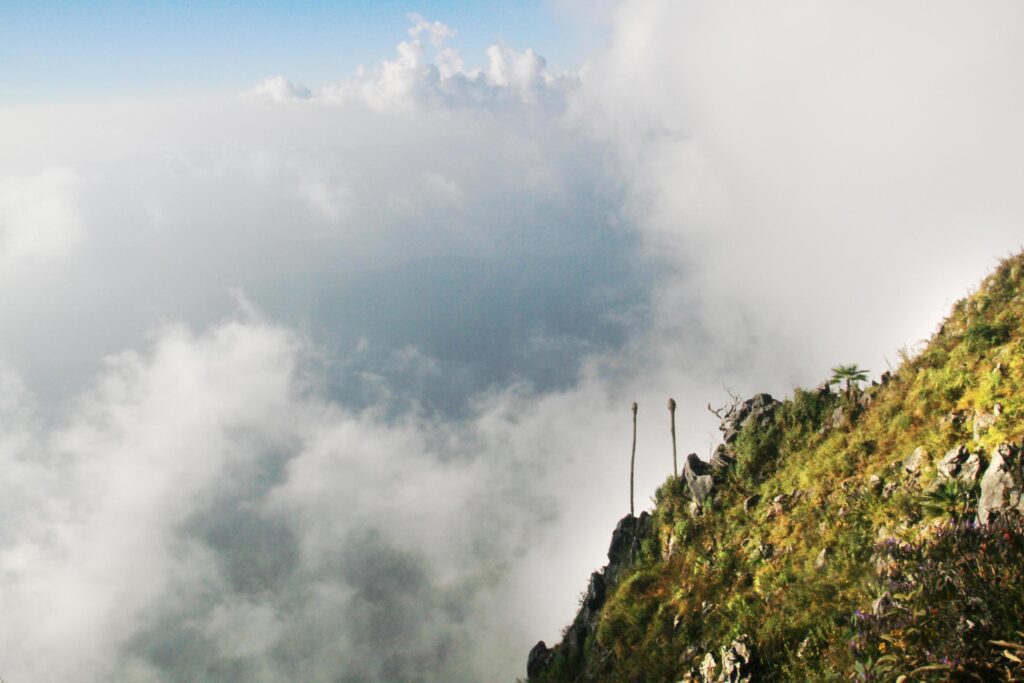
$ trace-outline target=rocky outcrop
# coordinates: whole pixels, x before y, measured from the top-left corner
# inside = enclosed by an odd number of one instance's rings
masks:
[[[1021,445],[1005,443],[998,446],[993,452],[991,461],[982,479],[980,496],[978,504],[978,521],[983,524],[987,524],[998,516],[1008,514],[1024,514],[1024,463],[1021,456]]]
[[[726,648],[722,648],[721,665],[722,670],[719,679],[723,683],[749,683],[754,680],[754,652],[748,636],[742,635],[737,638]]]
[[[710,652],[706,653],[701,662],[697,671],[688,673],[684,680],[698,680],[704,683],[752,683],[756,678],[754,650],[749,637],[744,634],[733,640],[729,646],[721,648],[719,660]]]
[[[760,393],[749,399],[732,405],[723,417],[719,428],[723,435],[723,439],[726,444],[732,444],[746,425],[753,424],[760,428],[767,428],[774,418],[774,411],[782,404],[767,393]]]
[[[702,506],[714,487],[714,483],[712,475],[713,468],[710,464],[703,461],[694,453],[690,453],[686,458],[683,469],[683,474],[689,489],[698,505]]]
[[[977,480],[982,464],[980,453],[969,451],[965,446],[961,444],[948,451],[940,460],[936,466],[939,482],[955,480],[970,486]]]
[[[540,676],[540,674],[550,666],[554,653],[553,649],[549,649],[543,641],[539,641],[531,650],[528,657],[527,670],[528,679],[534,679]]]
[[[637,558],[641,544],[652,532],[651,517],[646,511],[637,516],[627,515],[620,520],[613,531],[608,553],[608,563],[598,572],[592,573],[584,599],[573,622],[566,631],[563,642],[549,649],[543,641],[537,643],[529,654],[527,664],[528,680],[537,680],[548,670],[559,656],[564,659],[569,670],[582,674],[585,663],[585,649],[588,639],[595,635],[599,616],[608,596]],[[583,676],[584,681],[590,676]]]

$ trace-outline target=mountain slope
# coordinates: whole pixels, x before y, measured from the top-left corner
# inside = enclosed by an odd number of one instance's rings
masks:
[[[913,680],[1015,680],[1024,675],[1024,556],[1024,537],[1016,507],[1024,480],[1018,444],[1024,435],[1024,254],[1003,261],[974,294],[958,302],[923,351],[913,357],[905,352],[900,367],[863,390],[857,384],[798,391],[781,403],[764,394],[722,412],[724,440],[710,466],[691,456],[680,480],[669,479],[657,492],[654,513],[620,521],[605,570],[594,574],[576,619],[552,650],[540,643],[529,655],[530,681],[824,680],[896,680],[905,673]]]

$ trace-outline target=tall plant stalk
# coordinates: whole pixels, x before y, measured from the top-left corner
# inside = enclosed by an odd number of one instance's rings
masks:
[[[670,413],[671,427],[672,449],[673,469],[674,477],[678,479],[676,439],[675,422],[675,415],[676,403],[673,398],[668,398],[668,408]]]
[[[636,441],[637,423],[637,418],[638,406],[636,402],[632,402],[633,428],[632,451],[631,460],[630,483],[630,515],[635,517],[634,506],[634,486],[635,464]]]

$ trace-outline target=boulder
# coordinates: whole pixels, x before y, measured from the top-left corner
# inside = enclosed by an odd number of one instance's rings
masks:
[[[957,480],[969,486],[974,484],[977,479],[981,469],[981,458],[979,453],[969,451],[965,446],[961,444],[948,451],[940,460],[936,466],[939,482]]]
[[[530,651],[528,656],[527,671],[528,679],[536,679],[549,667],[554,654],[553,650],[548,648],[543,641],[539,641]]]
[[[702,461],[696,454],[692,453],[686,457],[683,469],[684,477],[697,505],[702,505],[712,490],[714,485],[711,465]]]
[[[773,420],[775,411],[781,403],[773,398],[770,394],[762,393],[746,400],[732,405],[723,417],[719,428],[723,435],[723,439],[726,444],[734,443],[741,429],[748,424],[753,424],[759,428],[768,427]]]
[[[981,481],[981,492],[978,504],[978,522],[986,524],[998,516],[1010,513],[1024,514],[1024,464],[1021,457],[1021,446],[1017,444],[1003,443],[994,450],[991,461]]]

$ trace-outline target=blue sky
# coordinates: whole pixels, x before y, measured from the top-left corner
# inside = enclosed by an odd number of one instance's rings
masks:
[[[216,0],[208,2],[132,2],[127,0],[66,2],[49,1],[0,3],[0,102],[13,103],[134,96],[160,93],[245,87],[270,75],[283,74],[292,80],[315,85],[348,77],[358,65],[373,66],[392,55],[394,45],[406,36],[409,12],[444,22],[459,32],[450,42],[470,64],[482,63],[487,45],[502,42],[520,49],[531,46],[556,66],[573,66],[580,59],[580,34],[568,21],[568,11],[547,0],[508,0],[484,3],[394,0],[331,2],[270,0],[259,2]]]

